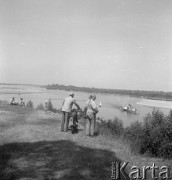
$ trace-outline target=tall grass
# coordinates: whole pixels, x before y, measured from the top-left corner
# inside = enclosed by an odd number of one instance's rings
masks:
[[[114,120],[102,121],[98,123],[97,124],[98,129],[98,133],[104,135],[102,134],[107,135],[115,135],[119,136],[122,135],[124,130],[122,120],[121,120],[117,118],[112,119]]]

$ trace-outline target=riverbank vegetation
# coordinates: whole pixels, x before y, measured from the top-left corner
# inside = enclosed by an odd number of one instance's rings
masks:
[[[47,84],[46,89],[54,89],[70,91],[79,91],[91,93],[100,93],[111,94],[122,95],[126,95],[138,97],[142,97],[146,98],[157,99],[172,100],[172,92],[155,91],[151,91],[135,90],[131,90],[113,89],[109,89],[97,88],[91,87],[93,88],[84,87],[80,87],[69,85],[70,86],[55,84],[51,84],[53,85],[48,85]]]
[[[167,158],[172,158],[172,109],[166,117],[162,112],[157,109],[155,109],[150,113],[148,113],[143,122],[139,122],[137,121],[133,123],[128,127],[124,128],[123,125],[122,120],[115,118],[114,120],[104,121],[100,121],[98,124],[98,132],[105,135],[109,136],[114,136],[114,138],[120,138],[124,141],[128,143],[131,149],[131,151],[137,153],[142,154],[146,154],[149,156]]]
[[[153,157],[172,158],[172,110],[170,110],[168,115],[164,115],[159,109],[154,109],[152,112],[147,114],[144,119],[142,123],[137,121],[133,123],[128,127],[124,128],[122,120],[121,120],[117,117],[112,120],[103,120],[98,118],[96,130],[96,134],[97,134],[109,137],[114,138],[114,139],[119,138],[126,142],[130,147],[132,152],[140,154],[146,154]],[[61,113],[60,109],[55,109],[52,103],[50,98],[47,103],[47,107],[46,111],[56,113]],[[26,107],[30,109],[34,109],[34,105],[32,101],[30,101],[32,100],[28,101]],[[45,110],[43,104],[39,104],[35,110]],[[79,122],[83,125],[85,125],[85,123],[80,116],[81,121]],[[82,116],[82,112],[80,115]]]

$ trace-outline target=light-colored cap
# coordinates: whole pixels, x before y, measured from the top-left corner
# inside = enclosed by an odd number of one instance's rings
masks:
[[[69,95],[70,96],[74,95],[74,93],[72,92],[70,92]]]

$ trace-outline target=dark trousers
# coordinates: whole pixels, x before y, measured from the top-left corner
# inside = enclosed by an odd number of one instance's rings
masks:
[[[69,120],[69,113],[67,112],[62,111],[62,116],[61,127],[61,131],[67,131],[68,130]]]
[[[74,117],[73,115],[73,124],[75,127],[78,123],[78,118],[76,114]]]

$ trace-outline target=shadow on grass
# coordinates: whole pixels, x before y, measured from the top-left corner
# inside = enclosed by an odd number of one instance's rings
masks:
[[[80,146],[70,141],[64,140],[57,141],[49,142],[45,141],[32,143],[13,143],[7,144],[0,146],[0,180],[13,180],[25,178],[31,179],[44,180],[69,180],[80,180],[84,179],[93,180],[102,180],[111,179],[111,162],[119,161],[112,152],[105,150],[97,149],[93,149],[85,147]]]

